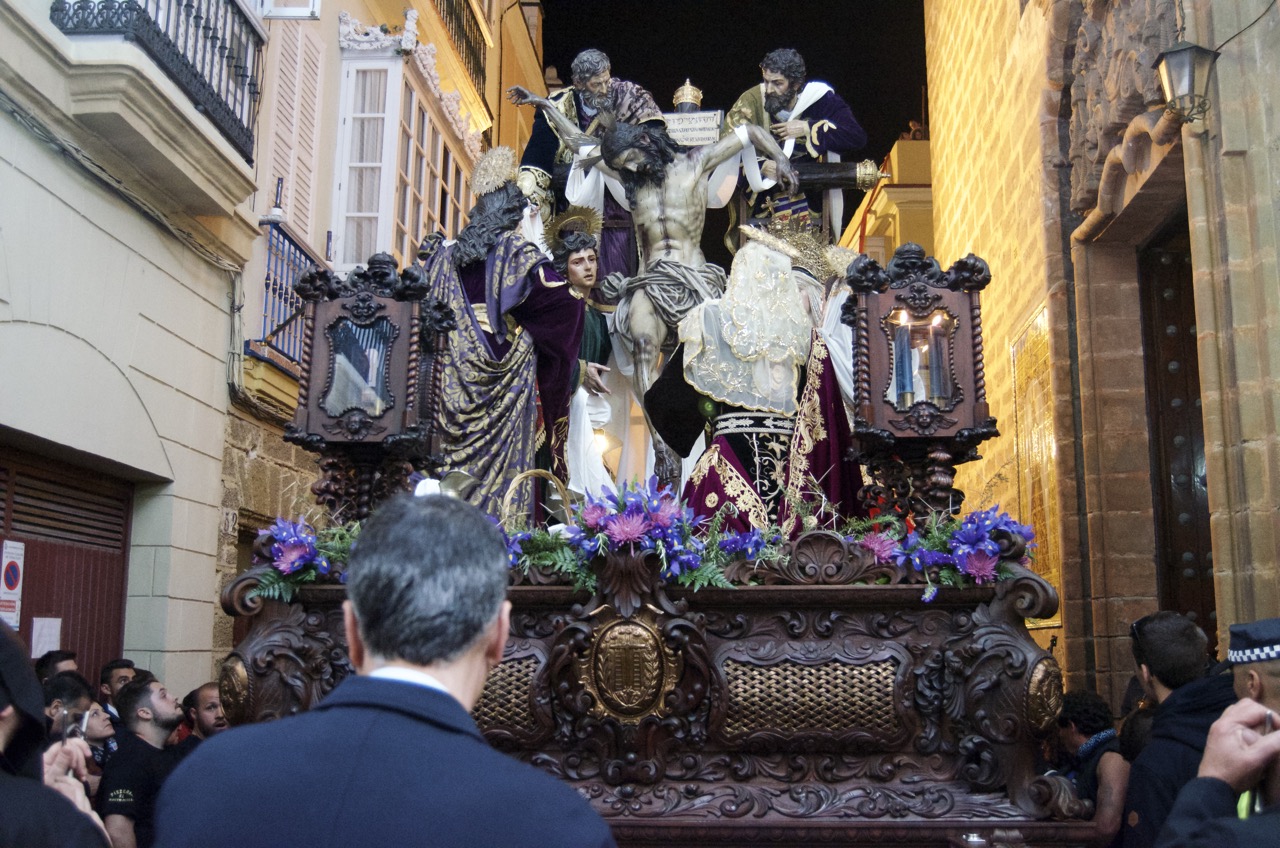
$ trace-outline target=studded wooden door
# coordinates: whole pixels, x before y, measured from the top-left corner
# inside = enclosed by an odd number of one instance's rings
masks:
[[[1139,253],[1143,306],[1144,340],[1157,552],[1157,578],[1161,608],[1182,613],[1194,619],[1210,637],[1211,647],[1216,646],[1216,621],[1200,391],[1188,226],[1185,217],[1176,221]]]

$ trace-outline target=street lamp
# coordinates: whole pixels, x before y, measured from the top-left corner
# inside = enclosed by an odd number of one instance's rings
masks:
[[[1181,39],[1173,47],[1160,53],[1153,67],[1157,71],[1168,111],[1174,114],[1184,122],[1191,122],[1205,114],[1209,105],[1207,94],[1210,74],[1219,53]]]

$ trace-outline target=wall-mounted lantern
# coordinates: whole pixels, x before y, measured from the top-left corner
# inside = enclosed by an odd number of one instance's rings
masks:
[[[1184,122],[1191,122],[1204,115],[1209,107],[1208,88],[1211,72],[1219,53],[1181,39],[1172,47],[1160,53],[1153,66],[1157,72],[1166,103],[1166,110],[1176,115]]]

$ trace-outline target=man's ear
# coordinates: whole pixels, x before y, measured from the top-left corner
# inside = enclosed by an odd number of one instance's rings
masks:
[[[1246,686],[1248,697],[1260,703],[1264,703],[1264,686],[1261,676],[1256,669],[1250,668],[1246,674]]]
[[[54,699],[51,703],[44,708],[44,712],[47,718],[51,721],[55,720],[59,715],[63,708],[63,703],[61,699]]]
[[[367,651],[359,630],[359,624],[354,612],[353,606],[350,600],[345,600],[343,604],[343,616],[348,642],[348,655],[353,668],[359,671],[365,663]]]
[[[99,699],[101,702],[105,702],[109,700],[111,696],[111,689],[109,684],[103,683],[105,684],[100,684],[99,691]]]
[[[490,668],[494,667],[501,663],[509,633],[510,614],[512,606],[510,601],[504,601],[489,635],[489,639],[485,653]]]

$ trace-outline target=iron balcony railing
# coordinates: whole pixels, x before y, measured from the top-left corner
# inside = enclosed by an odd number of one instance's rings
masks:
[[[435,5],[443,21],[451,41],[459,54],[470,78],[479,93],[483,96],[485,89],[485,40],[480,24],[476,17],[471,3],[466,0],[435,0]]]
[[[136,42],[192,100],[198,110],[203,111],[248,163],[253,161],[254,129],[260,98],[263,38],[262,32],[234,0],[56,0],[51,9],[51,21],[66,35],[117,34]]]
[[[294,239],[278,223],[271,223],[268,230],[268,250],[262,323],[263,335],[258,344],[271,349],[296,366],[301,358],[304,330],[302,315],[303,300],[293,291],[293,284],[309,266],[326,264],[313,257],[306,247]]]

